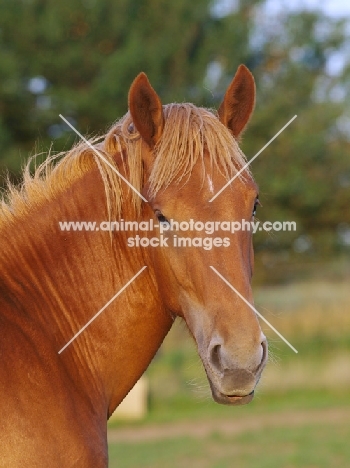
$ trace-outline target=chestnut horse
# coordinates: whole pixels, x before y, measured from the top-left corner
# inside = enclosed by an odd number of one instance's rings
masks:
[[[193,246],[174,247],[175,231],[164,232],[169,244],[156,247],[127,246],[131,232],[95,230],[64,230],[61,223],[65,221],[94,221],[98,227],[109,220],[150,221],[166,226],[171,221],[214,221],[251,220],[257,200],[257,188],[247,168],[212,203],[208,202],[246,163],[237,142],[251,115],[255,100],[255,84],[251,73],[241,64],[226,93],[217,113],[189,104],[163,105],[143,72],[136,78],[129,91],[129,111],[102,139],[93,141],[96,152],[85,143],[80,143],[57,161],[52,155],[31,175],[27,168],[21,188],[9,187],[0,209],[1,271],[0,284],[1,361],[0,368],[0,467],[105,467],[108,463],[106,421],[146,369],[176,318],[181,317],[186,323],[196,343],[215,401],[235,405],[250,402],[267,358],[267,344],[255,314],[209,267],[214,267],[252,303],[251,280],[253,265],[252,234],[247,230],[228,235],[228,244],[205,249]],[[143,266],[148,266],[64,351],[59,352],[71,339]],[[147,203],[119,177],[114,168],[145,198]],[[150,239],[161,235],[159,226],[154,232],[141,233]],[[206,235],[202,232],[186,234],[201,239]],[[109,166],[96,153],[97,149],[109,161]]]

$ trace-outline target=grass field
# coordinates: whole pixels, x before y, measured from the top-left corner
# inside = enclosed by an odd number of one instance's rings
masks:
[[[201,410],[199,401],[196,406],[187,402],[177,403],[169,409],[167,418],[150,417],[147,422],[120,425],[110,431],[110,467],[136,468],[141,467],[227,467],[258,468],[305,467],[347,467],[350,459],[350,400],[348,392],[301,392],[296,391],[285,394],[266,395],[246,407],[238,408],[228,408],[209,403]],[[162,413],[162,406],[154,408],[155,413]]]
[[[288,338],[300,353],[296,355],[282,342],[264,327],[273,355],[252,404],[242,407],[226,407],[212,403],[206,378],[194,346],[183,326],[179,324],[175,326],[147,372],[150,384],[150,412],[144,420],[136,422],[118,422],[110,425],[109,434],[110,467],[170,467],[238,467],[242,468],[341,467],[350,466],[350,318],[350,292],[347,280],[333,282],[319,281],[258,289],[255,294],[257,308]]]
[[[350,430],[349,425],[331,424],[318,425],[306,424],[305,425],[291,428],[281,427],[265,430],[250,431],[231,437],[215,433],[202,439],[194,439],[190,437],[181,437],[170,440],[161,441],[112,445],[110,449],[110,467],[134,468],[139,467],[159,468],[163,467],[172,468],[192,467],[205,468],[230,468],[234,467],[247,468],[268,468],[311,467],[324,468],[349,466],[350,452],[347,442],[350,436]]]

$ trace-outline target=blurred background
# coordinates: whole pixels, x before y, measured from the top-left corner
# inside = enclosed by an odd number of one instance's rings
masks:
[[[76,139],[57,115],[62,113],[84,134],[102,133],[127,111],[127,93],[134,76],[144,70],[164,102],[185,101],[216,108],[239,64],[245,63],[254,75],[257,86],[256,111],[241,143],[248,160],[294,115],[299,117],[252,163],[252,171],[260,187],[260,197],[263,207],[257,211],[260,221],[297,221],[296,232],[257,233],[254,239],[256,258],[254,285],[256,307],[300,351],[297,356],[264,325],[272,356],[254,401],[242,409],[222,407],[211,402],[209,388],[194,345],[181,323],[176,323],[147,372],[149,392],[147,414],[139,421],[118,421],[110,423],[110,466],[177,467],[181,466],[220,467],[312,467],[349,466],[350,410],[350,81],[350,3],[346,0],[300,1],[244,0],[113,0],[0,0],[0,169],[3,187],[7,171],[13,181],[20,180],[21,168],[30,155],[69,149]]]

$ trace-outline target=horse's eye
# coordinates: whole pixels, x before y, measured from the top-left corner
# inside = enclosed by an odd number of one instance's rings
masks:
[[[257,209],[258,204],[259,205],[261,206],[261,204],[258,197],[257,197],[255,201],[253,211],[252,216],[255,217]]]
[[[160,210],[156,210],[155,213],[155,214],[157,218],[160,223],[169,223],[168,219],[164,216]]]

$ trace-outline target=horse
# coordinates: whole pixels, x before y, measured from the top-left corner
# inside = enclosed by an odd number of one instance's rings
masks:
[[[250,118],[255,104],[255,84],[253,76],[244,65],[240,65],[225,94],[218,112],[186,103],[164,105],[143,72],[132,83],[128,96],[128,112],[101,137],[78,143],[65,154],[50,155],[32,172],[27,165],[21,186],[8,185],[0,210],[1,273],[0,282],[1,363],[0,370],[1,417],[0,424],[0,467],[104,467],[108,466],[107,420],[147,368],[177,317],[185,322],[197,346],[215,402],[231,405],[245,404],[251,400],[267,359],[267,343],[255,314],[209,267],[214,266],[249,302],[253,301],[251,283],[253,268],[252,232],[245,230],[228,235],[226,244],[215,243],[211,249],[193,245],[207,235],[202,231],[188,233],[193,244],[180,247],[173,243],[179,231],[169,228],[171,222],[241,220],[251,221],[258,201],[258,190],[239,145],[240,137]],[[122,229],[62,229],[63,221],[91,222],[103,227],[111,220],[127,222],[154,222],[154,231],[140,232],[145,240],[163,239],[163,243],[129,245],[130,232]],[[212,202],[211,198],[236,174],[235,181]],[[79,331],[100,310],[100,315],[78,336]]]

